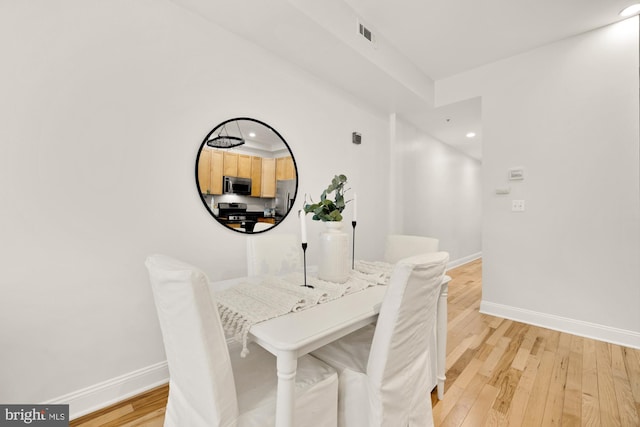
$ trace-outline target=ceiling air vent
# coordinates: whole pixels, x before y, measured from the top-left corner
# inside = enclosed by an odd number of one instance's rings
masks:
[[[375,37],[371,30],[366,27],[359,21],[358,22],[358,30],[361,35],[370,42],[374,44],[375,46]]]

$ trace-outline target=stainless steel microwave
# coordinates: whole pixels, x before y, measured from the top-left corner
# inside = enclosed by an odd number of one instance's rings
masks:
[[[251,178],[244,178],[224,176],[223,179],[223,194],[228,194],[251,195]]]

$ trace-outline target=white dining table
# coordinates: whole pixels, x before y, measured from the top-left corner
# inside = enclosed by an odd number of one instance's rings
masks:
[[[325,303],[319,304],[303,311],[295,312],[254,324],[249,331],[250,339],[276,356],[278,381],[276,407],[276,427],[295,427],[294,413],[295,397],[295,382],[298,358],[367,325],[376,321],[387,287],[379,284]],[[442,398],[444,391],[446,343],[447,307],[448,284],[450,277],[445,276],[441,286],[436,323],[437,371],[438,398]],[[238,283],[259,280],[254,277],[210,283],[210,288],[214,293]]]

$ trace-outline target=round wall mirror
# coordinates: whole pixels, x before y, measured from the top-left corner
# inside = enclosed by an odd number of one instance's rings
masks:
[[[196,161],[196,184],[202,201],[209,213],[222,225],[233,231],[252,234],[266,231],[278,225],[290,211],[295,201],[297,190],[298,176],[296,163],[289,146],[279,133],[270,126],[258,120],[250,118],[234,118],[221,123],[211,130],[201,143]]]

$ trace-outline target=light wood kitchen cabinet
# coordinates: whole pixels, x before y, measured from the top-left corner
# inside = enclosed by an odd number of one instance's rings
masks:
[[[297,179],[295,164],[293,159],[290,155],[289,157],[286,157],[285,167],[285,171],[286,178],[284,179]]]
[[[223,190],[223,167],[224,159],[223,152],[215,150],[211,150],[211,163],[210,184],[211,190],[210,194],[218,195],[222,194]]]
[[[210,194],[217,195],[222,194],[223,153],[216,150],[207,149],[203,149],[200,154],[198,165],[198,180],[201,194]]]
[[[227,152],[223,152],[224,158],[224,163],[223,175],[226,176],[247,178],[251,178],[251,171],[252,161],[250,155]]]
[[[224,152],[224,169],[223,176],[229,176],[236,177],[238,172],[238,154],[228,152]]]
[[[275,197],[276,193],[276,159],[262,158],[261,191],[261,197]]]
[[[251,178],[252,158],[250,155],[242,154],[238,154],[237,169],[237,177],[247,178]]]
[[[252,186],[251,197],[260,197],[262,190],[262,158],[254,156],[251,159],[251,172]]]
[[[210,184],[211,176],[211,156],[212,150],[208,149],[203,149],[200,153],[198,164],[198,181],[199,185],[200,193],[205,194],[210,194],[211,188]]]
[[[292,156],[288,156],[276,159],[276,180],[288,180],[296,178],[295,167]]]

